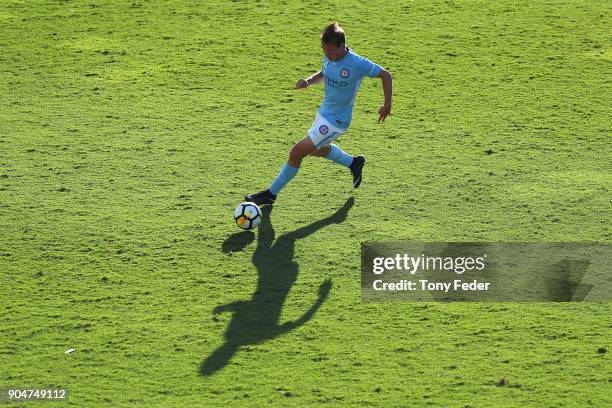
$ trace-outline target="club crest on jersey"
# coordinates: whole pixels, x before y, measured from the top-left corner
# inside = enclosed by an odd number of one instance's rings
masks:
[[[350,74],[349,70],[347,68],[343,68],[340,72],[340,76],[343,78],[348,78]]]
[[[325,135],[327,134],[329,129],[328,128],[326,125],[321,125],[319,128],[319,130],[320,134]]]

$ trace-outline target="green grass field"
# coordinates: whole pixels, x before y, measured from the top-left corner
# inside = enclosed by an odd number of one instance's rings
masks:
[[[154,2],[2,1],[0,12],[0,388],[69,388],[71,406],[328,406],[561,407],[605,406],[611,397],[611,303],[361,303],[360,243],[366,241],[542,241],[611,242],[612,119],[610,3],[605,1],[413,1],[333,2],[263,1],[172,1]],[[394,79],[393,115],[382,125],[376,123],[383,96],[379,79],[365,79],[357,99],[351,129],[336,142],[347,152],[367,156],[363,187],[353,191],[349,171],[322,158],[308,158],[256,233],[238,232],[231,213],[245,194],[267,187],[283,164],[292,145],[307,133],[323,95],[322,85],[295,92],[295,81],[320,69],[319,29],[335,19],[346,29],[349,46],[391,71]],[[346,203],[346,220],[336,213]],[[10,403],[14,406],[39,406],[35,403]]]

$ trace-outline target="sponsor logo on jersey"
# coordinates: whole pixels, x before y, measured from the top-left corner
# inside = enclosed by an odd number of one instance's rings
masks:
[[[334,79],[327,76],[325,76],[325,78],[326,84],[334,88],[338,88],[338,89],[348,85],[348,82],[344,81],[338,81]]]

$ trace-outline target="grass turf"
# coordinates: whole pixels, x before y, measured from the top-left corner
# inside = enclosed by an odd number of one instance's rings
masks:
[[[279,2],[128,2],[4,1],[0,12],[0,280],[3,291],[0,303],[0,387],[67,387],[74,406],[309,405],[368,406],[603,406],[611,393],[609,354],[610,340],[610,305],[604,304],[364,304],[359,301],[359,244],[363,241],[610,241],[610,64],[609,3],[601,1],[547,2]],[[346,152],[367,156],[363,187],[353,192],[347,170],[321,159],[309,159],[279,197],[266,229],[237,235],[230,213],[244,194],[266,186],[278,172],[292,144],[306,134],[322,96],[321,86],[294,92],[295,81],[320,69],[319,29],[335,18],[346,28],[350,47],[390,70],[394,77],[394,114],[383,126],[375,123],[383,95],[379,80],[364,80],[356,102],[352,129],[337,142]],[[356,197],[344,223],[330,217],[352,196]]]

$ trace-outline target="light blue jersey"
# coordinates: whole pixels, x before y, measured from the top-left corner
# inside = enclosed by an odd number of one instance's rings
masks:
[[[346,129],[349,127],[352,117],[352,112],[355,98],[363,77],[367,76],[372,78],[378,76],[382,68],[366,58],[358,55],[349,48],[347,54],[339,61],[330,61],[325,55],[323,58],[322,72],[324,76],[324,98],[318,113],[331,123],[339,128]]]

